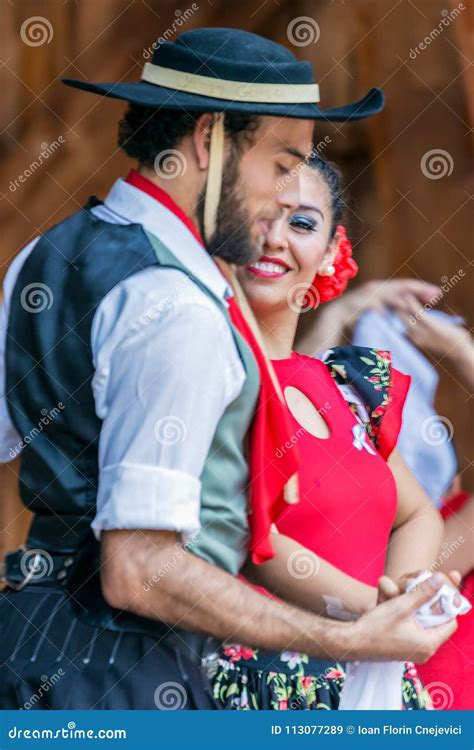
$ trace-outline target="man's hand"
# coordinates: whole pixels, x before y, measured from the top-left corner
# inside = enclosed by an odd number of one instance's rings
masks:
[[[421,663],[427,661],[436,651],[456,630],[457,622],[455,618],[446,624],[431,628],[424,629],[416,619],[415,614],[420,606],[430,600],[444,583],[453,581],[442,574],[436,573],[427,581],[421,584],[412,592],[401,594],[397,584],[392,581],[393,586],[386,585],[386,591],[389,599],[361,617],[352,627],[350,650],[345,659],[388,660],[410,660]]]

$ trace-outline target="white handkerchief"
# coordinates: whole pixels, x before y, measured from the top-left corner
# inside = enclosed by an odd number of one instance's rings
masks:
[[[386,662],[355,662],[347,664],[346,677],[340,699],[339,710],[400,710],[402,706],[401,688],[404,669],[404,662],[388,661]],[[433,627],[444,623],[459,615],[466,614],[471,608],[470,602],[454,588],[448,584],[444,584],[430,600],[419,608],[416,614],[417,619],[424,628]],[[407,587],[407,591],[411,591],[434,574],[430,571],[424,571]],[[441,603],[443,613],[433,614],[430,609],[437,601]],[[457,607],[453,601],[457,594],[460,598],[460,603]]]
[[[472,607],[468,600],[454,588],[448,584],[444,584],[433,597],[419,608],[416,616],[420,623],[424,628],[433,627],[440,625],[450,620],[459,615],[466,614]],[[407,591],[413,591],[419,585],[430,578],[433,574],[429,571],[424,571],[414,580],[407,586]],[[435,614],[431,611],[432,606],[440,601],[443,612]],[[460,603],[457,607],[454,603],[454,599],[457,594],[460,599]]]

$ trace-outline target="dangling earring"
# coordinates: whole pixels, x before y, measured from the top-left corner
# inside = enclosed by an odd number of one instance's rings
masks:
[[[318,275],[323,276],[331,276],[335,274],[335,266],[331,264],[329,264],[319,271],[318,270]]]

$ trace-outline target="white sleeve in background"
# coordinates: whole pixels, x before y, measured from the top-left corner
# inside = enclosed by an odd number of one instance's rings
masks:
[[[227,406],[240,392],[245,375],[230,329],[222,313],[212,301],[180,271],[153,267],[134,275],[113,289],[102,302],[94,320],[91,337],[96,371],[93,382],[97,415],[103,419],[99,448],[99,483],[96,515],[92,527],[97,538],[104,529],[142,528],[179,531],[187,539],[199,530],[201,484],[199,479],[219,421]]]
[[[38,237],[32,241],[14,258],[7,271],[3,284],[3,300],[0,306],[0,463],[6,463],[12,460],[22,451],[22,439],[16,430],[10,418],[6,401],[6,371],[5,354],[10,303],[13,290],[23,264],[40,238]]]

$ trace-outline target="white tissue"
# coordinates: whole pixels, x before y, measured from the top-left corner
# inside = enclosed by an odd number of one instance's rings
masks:
[[[386,662],[355,662],[347,664],[346,677],[340,699],[339,710],[402,710],[401,684],[405,663],[396,661]],[[466,614],[471,608],[469,601],[455,589],[448,584],[444,584],[432,598],[418,609],[416,616],[421,625],[425,628],[437,626],[446,622],[459,615]],[[407,586],[407,591],[412,591],[419,585],[432,576],[432,571],[425,571]],[[444,612],[434,615],[429,609],[439,601]],[[460,597],[461,602],[459,606],[454,605],[454,599],[456,595]]]
[[[421,625],[425,628],[438,626],[445,623],[457,616],[465,614],[470,611],[471,605],[468,600],[449,584],[444,584],[432,598],[418,609],[416,616]],[[425,571],[414,580],[407,586],[407,591],[412,591],[423,582],[429,579],[433,574],[429,571]],[[440,601],[443,612],[436,614],[431,611],[431,606]],[[454,603],[454,599],[457,594],[461,602],[457,607]]]

